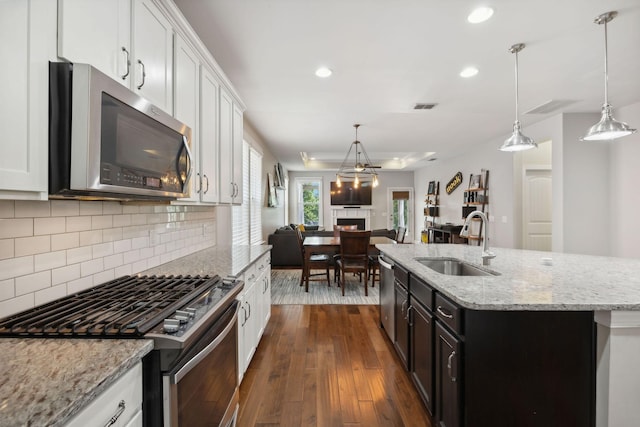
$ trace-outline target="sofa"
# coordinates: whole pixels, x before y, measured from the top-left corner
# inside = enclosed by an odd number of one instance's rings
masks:
[[[301,268],[302,264],[302,258],[297,239],[295,230],[293,226],[285,226],[278,229],[268,236],[268,244],[272,245],[271,254],[271,264],[272,268]],[[303,237],[312,236],[333,236],[333,230],[318,230],[318,226],[312,227],[307,226],[303,232]],[[395,240],[396,230],[378,229],[380,230],[372,230],[371,236],[385,236]]]

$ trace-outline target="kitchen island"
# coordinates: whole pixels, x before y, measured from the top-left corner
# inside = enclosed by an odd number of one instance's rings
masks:
[[[627,259],[493,248],[496,256],[487,267],[481,266],[481,249],[476,246],[446,245],[378,245],[378,249],[387,257],[403,267],[418,281],[424,282],[434,290],[435,295],[450,301],[465,310],[467,323],[472,318],[484,319],[488,316],[505,321],[524,318],[539,319],[549,333],[541,338],[553,333],[563,334],[564,323],[541,319],[553,319],[554,313],[566,315],[568,320],[588,315],[597,333],[585,358],[593,357],[592,369],[595,380],[595,423],[598,427],[635,425],[640,416],[640,371],[637,356],[640,352],[640,261]],[[425,266],[415,258],[456,258],[492,271],[499,275],[469,276],[457,276],[441,274]],[[540,357],[552,358],[554,349],[537,348]],[[511,350],[509,342],[503,342],[494,349],[497,354],[502,348]],[[589,337],[588,324],[577,328],[583,336]],[[464,337],[461,342],[468,347],[472,346],[470,337]],[[492,394],[492,384],[486,384],[486,392]],[[536,331],[534,324],[529,331]],[[463,405],[468,409],[469,401]],[[586,402],[586,410],[591,402]]]

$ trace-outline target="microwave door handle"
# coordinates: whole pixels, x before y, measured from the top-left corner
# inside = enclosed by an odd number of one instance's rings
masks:
[[[186,184],[189,182],[193,172],[193,159],[192,154],[189,147],[186,136],[183,135],[182,140],[185,151],[187,155],[187,171],[185,180],[182,182],[183,186],[183,193],[186,186]],[[178,156],[178,165],[179,163],[179,158],[182,156]],[[178,170],[179,173],[179,167]]]

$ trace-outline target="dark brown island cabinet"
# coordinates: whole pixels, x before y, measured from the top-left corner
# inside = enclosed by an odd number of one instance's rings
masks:
[[[594,427],[595,420],[596,330],[592,311],[515,311],[479,310],[464,308],[431,285],[396,263],[394,270],[395,280],[395,348],[432,418],[434,426],[443,427],[535,427]]]

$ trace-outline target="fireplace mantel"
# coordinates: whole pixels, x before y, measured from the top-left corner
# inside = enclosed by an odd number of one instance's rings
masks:
[[[331,208],[332,220],[332,224],[336,225],[338,219],[365,219],[365,230],[371,230],[371,208]]]

